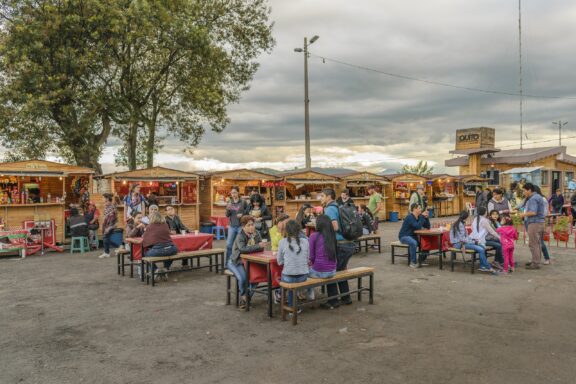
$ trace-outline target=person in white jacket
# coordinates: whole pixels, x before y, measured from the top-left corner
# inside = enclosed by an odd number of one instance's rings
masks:
[[[470,238],[475,241],[480,245],[485,246],[492,246],[495,250],[495,261],[494,266],[499,269],[501,269],[503,263],[502,246],[500,242],[500,236],[493,227],[486,215],[487,215],[487,208],[483,206],[477,208],[477,216],[473,219],[472,226],[472,231]],[[485,240],[488,234],[492,235],[493,238],[498,240]]]

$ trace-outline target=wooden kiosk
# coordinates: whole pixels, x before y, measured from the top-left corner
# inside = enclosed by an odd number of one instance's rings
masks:
[[[202,203],[200,209],[200,217],[203,223],[209,221],[211,217],[225,216],[225,211],[227,203],[232,187],[238,187],[241,198],[248,199],[252,191],[256,191],[263,196],[268,207],[272,207],[272,194],[276,177],[272,175],[256,171],[245,169],[237,170],[225,171],[210,173],[206,173],[200,182],[200,200]]]
[[[114,194],[119,202],[118,209],[119,227],[125,227],[123,199],[137,183],[141,188],[141,194],[146,197],[153,192],[156,196],[160,211],[164,215],[164,208],[169,205],[173,206],[184,224],[191,229],[199,229],[200,206],[199,201],[199,176],[195,174],[162,167],[154,167],[152,168],[115,173],[101,176],[96,182],[98,193],[101,195],[106,192]],[[103,207],[99,206],[102,214]]]
[[[353,200],[356,206],[363,204],[368,205],[370,197],[367,190],[369,186],[373,185],[376,191],[382,195],[384,210],[380,212],[380,219],[385,220],[387,216],[385,200],[387,199],[385,188],[385,186],[391,184],[386,177],[377,175],[369,172],[355,172],[344,175],[339,175],[340,181],[340,187],[337,193],[341,193],[343,189],[348,189]]]
[[[488,179],[473,175],[468,175],[466,176],[460,176],[457,178],[459,182],[459,202],[461,210],[467,209],[467,202],[475,206],[476,198],[476,191],[477,187],[483,187],[487,186],[489,179]]]
[[[459,214],[461,208],[459,198],[459,188],[458,177],[445,174],[430,175],[429,178],[427,191],[428,197],[432,196],[432,205],[434,209],[436,217],[451,216]]]
[[[399,219],[401,219],[407,216],[409,212],[409,203],[412,192],[415,192],[418,185],[422,185],[425,189],[428,200],[428,204],[431,205],[431,201],[429,193],[429,188],[427,184],[428,179],[422,176],[406,173],[408,174],[401,174],[385,175],[390,180],[391,184],[387,185],[387,191],[386,195],[388,198],[386,201],[386,209],[388,213],[393,212],[398,212]]]
[[[274,207],[274,215],[281,213],[287,213],[291,218],[295,218],[301,206],[305,204],[316,206],[320,205],[318,198],[318,194],[325,188],[334,188],[337,192],[340,181],[337,177],[309,170],[302,170],[294,172],[286,172],[279,175],[281,177],[280,184],[282,185],[276,188]]]
[[[0,163],[0,214],[6,228],[30,228],[30,223],[41,221],[45,222],[53,220],[55,226],[54,231],[49,231],[49,242],[64,244],[65,239],[65,221],[67,213],[67,207],[71,204],[82,204],[82,198],[86,204],[90,199],[89,193],[94,171],[88,168],[74,166],[41,160],[31,160],[18,162]]]

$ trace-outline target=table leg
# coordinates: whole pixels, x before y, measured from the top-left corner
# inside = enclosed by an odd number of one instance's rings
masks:
[[[121,258],[119,253],[116,254],[117,260],[117,274],[120,275],[121,275]]]
[[[251,296],[249,291],[250,283],[250,262],[248,259],[245,266],[246,268],[245,295],[246,293],[246,306],[245,310],[247,313],[250,309],[251,300]]]
[[[422,236],[420,235],[418,235],[418,241],[417,258],[417,263],[419,268],[421,268],[421,261],[422,263],[421,256],[421,242]]]
[[[226,252],[224,252],[222,253],[221,266],[221,274],[225,274],[224,273],[226,266],[225,267],[226,259]]]
[[[267,289],[268,301],[268,317],[272,319],[273,313],[273,309],[272,288],[272,276],[270,263],[268,263],[267,266],[267,281],[268,285]]]
[[[155,285],[155,263],[153,262],[151,263],[149,263],[151,271],[150,273],[151,277],[151,282],[153,288]]]
[[[144,263],[142,257],[140,260],[141,282],[144,282],[144,275],[148,275],[147,274],[144,268]],[[146,276],[147,282],[148,284],[148,276]]]
[[[133,256],[133,249],[134,245],[133,244],[129,244],[130,249],[129,258],[131,264],[130,267],[130,277],[133,278],[133,271],[134,267]]]
[[[439,261],[439,269],[442,270],[443,268],[443,250],[442,239],[443,235],[441,233],[438,238],[438,242],[439,246],[438,248],[439,254],[438,253]]]

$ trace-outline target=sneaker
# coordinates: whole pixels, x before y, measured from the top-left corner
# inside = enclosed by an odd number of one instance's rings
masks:
[[[527,268],[525,269],[530,270],[536,270],[540,269],[540,266],[537,264],[531,263],[525,267]]]
[[[104,253],[99,256],[100,259],[109,258],[110,256],[110,254],[108,253]]]
[[[419,265],[416,263],[410,263],[410,268],[414,268],[415,269],[419,268]]]
[[[326,303],[322,303],[320,306],[321,308],[329,310],[333,310],[339,307],[340,305],[339,303],[331,304],[327,302]]]
[[[545,265],[550,265],[551,263],[551,259],[547,259],[542,263]]]
[[[481,267],[477,270],[480,272],[487,272],[491,273],[494,272],[494,269],[485,267]]]
[[[491,264],[493,268],[500,270],[503,270],[503,265],[498,262],[497,263],[496,261]]]
[[[297,313],[298,315],[302,313],[302,309],[299,308],[297,311]],[[293,315],[292,311],[291,313],[290,311],[288,314],[289,317],[292,317]]]
[[[279,304],[280,304],[281,299],[281,295],[279,291],[277,290],[275,290],[274,293],[274,303],[278,305]]]
[[[245,300],[241,299],[239,303],[239,309],[243,310],[247,308],[246,307],[247,304]]]
[[[422,266],[428,266],[430,265],[427,261],[423,261],[419,264]]]

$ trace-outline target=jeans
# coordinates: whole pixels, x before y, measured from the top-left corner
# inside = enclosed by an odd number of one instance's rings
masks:
[[[486,246],[490,246],[494,247],[495,251],[495,261],[503,265],[504,261],[502,250],[502,246],[500,242],[501,241],[496,241],[492,240],[494,241],[486,241]]]
[[[318,272],[311,268],[310,269],[309,274],[308,276],[312,278],[324,279],[333,277],[335,275],[336,271],[322,272]]]
[[[473,243],[466,243],[465,245],[464,243],[465,249],[475,250],[478,253],[480,261],[480,268],[487,269],[491,269],[491,267],[487,260],[486,255],[486,251],[484,247],[480,245],[477,245]],[[454,248],[461,249],[462,247],[462,243],[457,243],[453,245]]]
[[[545,260],[549,260],[550,258],[548,250],[546,245],[544,241],[544,239],[542,236],[541,244],[541,248],[542,254]]]
[[[287,275],[282,274],[281,279],[281,281],[288,283],[298,283],[306,281],[308,277],[308,275],[299,275],[295,276]],[[291,291],[288,291],[288,306],[292,306],[293,296]]]
[[[405,236],[399,239],[401,243],[409,246],[409,251],[410,263],[412,264],[416,264],[417,262],[417,251],[418,245],[419,245],[417,240],[409,236]]]
[[[229,226],[228,228],[227,243],[227,250],[226,259],[227,261],[231,258],[233,245],[236,238],[238,234],[241,230],[241,226],[235,227],[237,226]]]
[[[105,254],[109,254],[110,253],[111,239],[112,232],[111,231],[106,234],[103,235],[103,240],[104,252]]]
[[[238,262],[238,264],[234,264],[231,260],[228,260],[226,265],[228,270],[232,272],[235,276],[237,280],[240,296],[246,295],[245,287],[247,275],[244,267],[241,261]],[[257,282],[254,284],[250,284],[250,291],[258,286]],[[250,294],[252,295],[252,291]]]
[[[145,253],[144,257],[165,256],[170,256],[178,254],[178,250],[173,243],[166,243],[164,244],[157,244],[148,249]],[[164,268],[169,269],[173,261],[164,261]],[[154,267],[155,269],[155,264]]]
[[[337,246],[337,271],[342,271],[347,269],[348,262],[354,253],[356,248],[355,242],[340,242]],[[338,295],[338,290],[341,294],[345,294],[349,292],[348,282],[344,281],[337,284],[327,284],[327,292],[328,296],[333,296]],[[341,296],[341,300],[344,302],[350,302],[351,300],[349,295]],[[338,303],[338,299],[335,298],[328,301],[329,304],[334,305]]]

